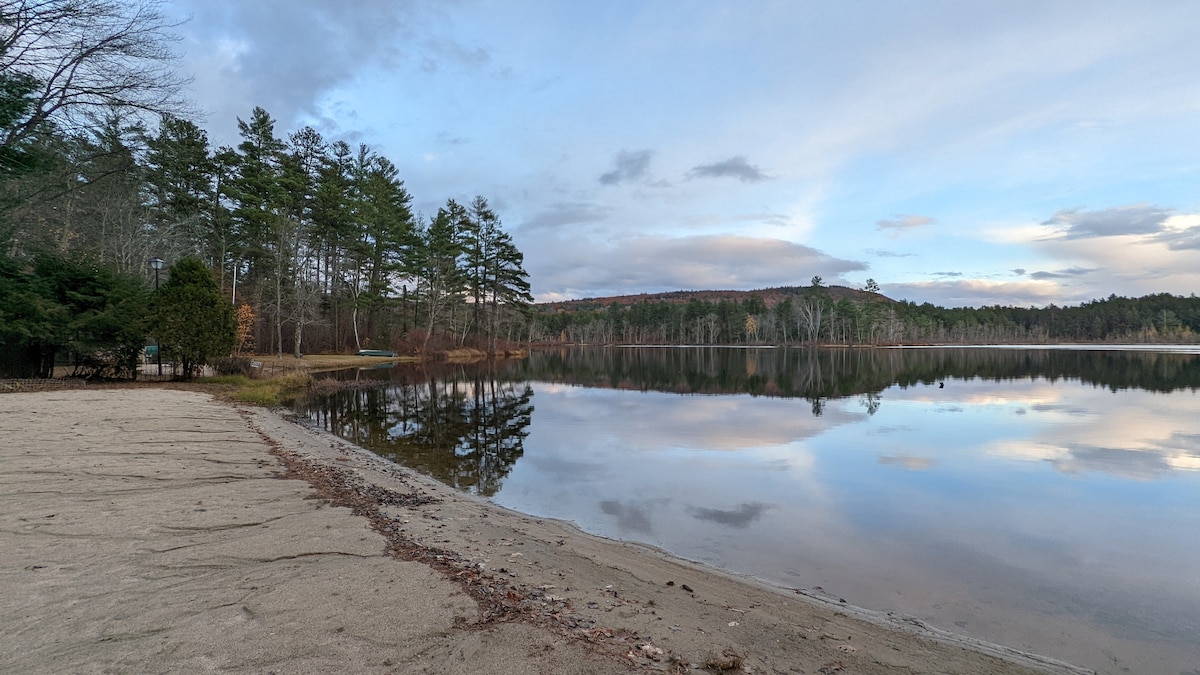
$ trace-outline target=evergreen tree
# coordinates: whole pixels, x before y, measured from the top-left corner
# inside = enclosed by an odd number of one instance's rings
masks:
[[[356,218],[361,229],[355,251],[365,272],[365,288],[360,300],[367,310],[369,333],[374,339],[385,339],[391,335],[381,313],[390,305],[396,280],[401,276],[407,276],[406,253],[416,242],[415,226],[410,206],[412,199],[399,177],[398,169],[387,158],[371,153],[364,146],[360,151],[355,178],[357,200],[355,206]]]
[[[145,151],[145,129],[136,121],[115,112],[105,117],[88,136],[79,138],[74,145],[73,164],[78,183],[65,197],[70,204],[70,218],[59,236],[59,250],[64,253],[77,252],[93,255],[124,273],[137,274],[145,270],[145,260],[154,255],[164,253],[172,256],[190,249],[188,242],[169,227],[160,229],[147,227],[149,215],[145,197],[146,168],[139,160]]]
[[[4,347],[0,356],[0,373],[21,377],[51,377],[56,363],[63,362],[72,366],[75,374],[87,377],[133,377],[144,339],[146,294],[141,281],[85,259],[69,259],[54,255],[41,255],[30,270],[8,256],[0,257],[0,342]]]
[[[502,310],[515,310],[523,315],[525,311],[533,301],[527,272],[523,268],[523,255],[507,232],[499,231],[491,238],[491,249],[488,261],[487,289],[490,295],[490,321],[488,335],[489,351],[495,350]]]
[[[151,328],[160,345],[163,356],[181,365],[178,376],[188,380],[204,365],[230,354],[234,344],[237,326],[232,303],[220,290],[211,272],[198,258],[188,257],[171,266],[169,278],[154,294],[151,304]]]
[[[483,196],[476,196],[468,210],[464,209],[458,213],[464,253],[465,273],[472,301],[472,330],[483,335],[489,352],[494,350],[501,308],[520,308],[532,301],[526,273],[523,268],[523,256],[513,242],[510,235],[503,231],[500,219]]]
[[[3,68],[0,72],[0,135],[7,136],[15,131],[29,114],[34,104],[33,96],[39,84],[37,79],[27,74]],[[0,145],[0,180],[8,176],[24,173],[32,168],[31,158],[27,154],[28,142],[17,140],[11,143]],[[8,45],[0,42],[0,62],[4,61],[7,53]]]
[[[318,309],[320,290],[317,278],[316,250],[313,245],[314,222],[313,217],[321,169],[327,162],[327,146],[319,133],[311,127],[305,127],[289,136],[288,153],[282,158],[280,183],[283,197],[283,209],[280,217],[274,220],[274,236],[276,240],[276,250],[274,275],[277,305],[281,308],[286,298],[290,305],[286,314],[281,310],[277,314],[277,328],[278,342],[282,346],[281,317],[287,316],[293,327],[293,354],[300,358],[305,327],[315,320]]]
[[[440,209],[424,230],[419,233],[415,257],[419,272],[417,289],[419,301],[424,304],[425,330],[425,345],[444,320],[448,322],[454,304],[467,288],[467,280],[460,263],[463,252],[462,242],[456,223],[458,216],[454,213],[462,208],[450,199],[445,207]],[[446,325],[447,330],[454,332],[453,325]]]
[[[192,122],[171,116],[164,116],[160,121],[158,133],[147,141],[147,154],[145,167],[147,203],[155,229],[165,238],[177,242],[175,250],[160,247],[159,254],[180,255],[190,252],[198,253],[214,268],[223,270],[225,263],[225,237],[220,236],[215,228],[214,211],[218,204],[214,194],[216,165],[210,151],[207,134]]]
[[[248,267],[243,281],[248,293],[253,295],[258,316],[272,318],[272,341],[254,340],[259,347],[282,353],[283,293],[286,283],[282,276],[286,263],[276,235],[279,225],[278,220],[284,217],[283,158],[286,146],[275,134],[275,122],[263,108],[255,107],[249,121],[238,120],[239,132],[243,140],[237,147],[237,174],[230,182],[227,190],[234,207],[231,214],[235,236],[240,250],[235,253]],[[264,307],[264,297],[272,297],[269,307]]]
[[[36,277],[8,256],[0,255],[0,346],[0,375],[7,377],[50,377],[53,373],[54,362],[66,325],[70,318],[66,308],[51,300],[44,284],[38,283]]]

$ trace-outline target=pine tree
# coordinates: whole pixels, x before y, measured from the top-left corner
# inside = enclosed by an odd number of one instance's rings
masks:
[[[425,347],[433,334],[467,288],[467,279],[460,262],[463,252],[462,242],[456,224],[457,217],[454,212],[462,208],[451,199],[445,208],[441,208],[419,235],[415,257],[419,267],[418,288],[418,299],[425,304]],[[453,326],[447,326],[448,330],[453,331]]]
[[[283,290],[285,281],[278,272],[284,263],[276,235],[279,219],[284,217],[284,204],[286,197],[282,183],[282,164],[285,145],[275,134],[275,122],[263,108],[255,107],[249,122],[238,119],[239,132],[243,140],[237,147],[237,174],[229,183],[227,192],[233,201],[232,223],[239,250],[237,255],[246,262],[248,269],[243,283],[253,296],[257,316],[264,317],[264,291],[271,292],[274,301],[270,307],[273,327],[271,344],[256,339],[258,346],[282,352]]]
[[[186,243],[187,251],[202,254],[209,265],[223,270],[225,263],[221,240],[214,228],[214,208],[217,203],[214,197],[216,166],[210,152],[207,134],[192,122],[165,115],[160,122],[157,135],[147,141],[146,174],[146,190],[151,217],[156,230]],[[155,253],[162,255],[172,253],[161,249]]]
[[[355,177],[357,191],[356,214],[360,229],[357,249],[366,277],[366,287],[362,298],[367,309],[369,332],[374,339],[388,337],[389,332],[382,318],[383,311],[391,304],[397,277],[406,273],[406,252],[416,241],[415,227],[410,206],[412,199],[398,176],[399,172],[392,162],[386,158],[368,151],[365,145],[361,150]]]

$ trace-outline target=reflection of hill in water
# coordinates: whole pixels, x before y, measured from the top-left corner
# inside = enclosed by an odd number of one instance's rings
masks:
[[[902,387],[960,379],[1010,380],[1043,378],[1048,380],[1071,379],[1115,390],[1133,388],[1159,392],[1200,388],[1200,356],[1188,354],[1118,351],[966,348],[926,349],[816,349],[646,348],[583,348],[533,352],[529,360],[507,374],[525,379],[559,382],[584,386],[693,394],[748,393],[754,395],[824,399],[878,393],[895,383]]]

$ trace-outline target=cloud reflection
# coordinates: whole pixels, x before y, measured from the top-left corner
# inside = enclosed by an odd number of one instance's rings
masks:
[[[602,512],[616,518],[617,525],[623,532],[633,532],[648,535],[653,534],[654,529],[647,511],[651,505],[650,503],[639,503],[629,502],[625,503],[615,500],[605,500],[600,502],[599,507]]]
[[[869,417],[863,410],[831,410],[822,418],[812,417],[809,402],[802,399],[773,399],[726,395],[689,397],[653,392],[630,395],[625,392],[585,389],[564,385],[543,383],[538,386],[539,416],[570,420],[569,424],[549,424],[542,432],[560,436],[564,447],[578,447],[582,444],[637,448],[643,451],[671,449],[738,451],[754,448],[787,447],[838,426]]]
[[[744,528],[759,518],[766,509],[771,508],[770,505],[754,502],[743,503],[731,510],[725,510],[697,507],[690,507],[686,510],[694,518],[736,528]]]
[[[961,448],[969,441],[984,455],[1045,462],[1061,472],[1080,475],[1094,473],[1144,481],[1163,477],[1173,471],[1200,471],[1200,419],[1195,414],[1197,395],[1177,392],[1167,396],[1144,390],[1126,390],[1116,397],[1109,389],[1091,386],[1065,387],[1058,383],[1041,379],[1032,381],[993,382],[974,379],[955,383],[952,401],[940,400],[940,390],[924,388],[892,389],[885,392],[890,405],[917,404],[906,419],[913,428],[920,427],[912,416],[934,404],[932,412],[954,411],[974,422],[968,431],[954,436],[954,447]],[[1020,422],[1002,423],[999,418],[1026,415]],[[994,431],[984,431],[992,424],[999,425]],[[881,454],[898,455],[902,453],[889,451]]]
[[[1152,480],[1160,477],[1172,470],[1172,466],[1162,452],[1120,448],[1093,446],[1076,446],[1067,448],[1065,457],[1050,461],[1055,468],[1066,473],[1106,473],[1139,480]]]
[[[892,465],[907,470],[924,470],[932,468],[936,463],[936,461],[927,457],[907,456],[898,455],[894,456],[879,456],[878,463],[882,465]]]

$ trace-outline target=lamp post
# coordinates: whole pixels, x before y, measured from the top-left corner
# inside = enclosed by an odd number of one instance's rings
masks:
[[[156,257],[149,260],[149,264],[155,273],[155,291],[157,292],[159,285],[159,271],[163,268],[164,262],[161,258]],[[161,377],[163,373],[162,371],[161,348],[161,339],[156,335],[156,355],[158,375]]]

